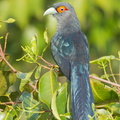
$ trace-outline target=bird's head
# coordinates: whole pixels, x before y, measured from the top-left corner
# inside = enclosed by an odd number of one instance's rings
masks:
[[[53,15],[58,21],[61,20],[68,19],[73,16],[76,17],[76,14],[73,7],[69,4],[64,2],[58,2],[60,3],[56,3],[51,7],[44,12],[44,16],[47,15]]]
[[[57,31],[66,32],[64,33],[79,31],[80,29],[80,25],[74,9],[69,3],[61,2],[57,3],[55,3],[52,7],[48,9],[44,12],[44,16],[47,15],[52,15],[56,18],[58,22],[57,27]]]

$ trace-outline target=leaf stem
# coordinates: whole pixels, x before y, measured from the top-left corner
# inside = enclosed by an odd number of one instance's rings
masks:
[[[112,75],[114,81],[117,85],[117,82],[115,76],[114,76],[111,64],[111,61],[109,59],[108,63],[109,61],[109,65],[110,71]]]
[[[110,80],[107,74],[106,70],[105,66],[106,67],[104,63],[102,61],[103,70],[106,77],[109,82]]]
[[[44,59],[40,56],[37,57],[39,58],[49,66],[54,67],[55,65],[50,63]]]

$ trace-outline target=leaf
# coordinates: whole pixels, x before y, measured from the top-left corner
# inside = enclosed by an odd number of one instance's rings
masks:
[[[2,36],[0,36],[0,39],[5,38]]]
[[[6,112],[0,112],[0,120],[4,120],[5,116],[6,116]]]
[[[7,66],[6,62],[4,62],[1,58],[0,61],[0,70],[6,71],[9,70],[8,65]],[[5,55],[5,58],[8,62],[10,58],[10,55]],[[2,60],[2,61],[1,62],[1,60]]]
[[[118,51],[118,55],[120,59],[120,51]]]
[[[70,112],[69,112],[67,113],[66,113],[62,115],[60,115],[65,117],[66,117],[66,118],[71,120],[72,118],[72,116]]]
[[[40,78],[39,85],[39,99],[44,103],[50,108],[50,105],[52,97],[54,93],[58,86],[57,76],[56,75],[54,71],[52,70],[50,70],[50,71],[46,73]]]
[[[39,107],[39,102],[34,99],[32,94],[31,94],[27,92],[22,92],[24,93],[20,96],[20,100],[22,101],[23,108],[21,109],[26,110],[26,118],[30,120],[35,120],[38,116],[39,114],[38,113],[40,106]]]
[[[31,48],[32,47],[27,46],[23,47],[24,46],[21,46],[23,50],[26,54],[21,57],[22,58],[20,58],[16,60],[18,61],[22,60],[27,62],[30,63],[36,63],[37,61],[37,55],[34,54]]]
[[[14,23],[16,20],[12,18],[10,18],[5,21],[2,22],[10,23]]]
[[[120,117],[116,116],[115,119],[116,120],[120,120]]]
[[[59,115],[65,114],[66,112],[67,105],[66,107],[67,101],[67,83],[66,83],[62,84],[62,85],[58,90],[56,102],[56,104]],[[65,117],[61,117],[62,120],[66,120],[66,118]]]
[[[103,109],[99,109],[97,110],[97,114],[98,118],[97,116],[98,120],[112,120],[113,120],[112,113],[111,113],[107,110]],[[106,119],[106,118],[107,118],[108,119]]]
[[[12,120],[13,118],[13,117],[10,111],[2,113],[0,115],[0,120]]]
[[[53,111],[53,115],[54,115],[56,119],[61,120],[61,119],[58,112],[56,104],[56,99],[57,91],[55,91],[52,97],[51,107]]]
[[[37,36],[36,35],[32,38],[31,43],[31,48],[32,52],[36,55],[38,55],[37,40]]]
[[[114,60],[115,58],[115,56],[113,55],[109,55],[111,56],[105,56],[101,57],[98,59],[91,61],[89,62],[92,64],[99,64],[99,62],[103,62],[111,60]]]
[[[116,102],[117,103],[111,103],[105,106],[107,108],[111,111],[112,111],[114,115],[119,115],[120,117],[120,103]]]
[[[44,38],[47,45],[49,42],[48,40],[47,29],[44,31]]]
[[[41,57],[42,55],[43,57],[43,53],[47,50],[49,41],[48,42],[47,30],[47,28],[44,32],[44,37],[46,45],[43,50],[42,53]]]
[[[51,107],[53,111],[53,115],[58,119],[58,118],[62,120],[66,120],[65,116],[63,115],[66,113],[67,103],[67,83],[63,83],[65,84],[62,84],[59,88],[54,94],[52,100],[52,102]]]
[[[16,73],[17,77],[20,79],[25,79],[27,75],[27,73],[23,73],[19,72],[21,73]]]
[[[41,114],[39,119],[37,120],[47,120],[49,115],[52,114],[50,112],[46,112],[43,110],[49,111],[51,111],[51,109],[49,109],[47,105],[43,103],[41,103],[40,106],[40,111],[43,111],[43,113]],[[44,108],[45,109],[43,109],[43,108]]]
[[[93,93],[96,105],[97,104],[110,103],[110,102],[115,101],[119,101],[119,99],[118,95],[113,89],[108,86],[103,84],[99,81],[95,80],[92,80],[91,83]]]
[[[7,92],[10,86],[15,83],[16,79],[16,77],[15,73],[13,73],[10,71],[0,71],[0,96],[5,95]]]
[[[41,65],[39,65],[36,70],[35,75],[35,79],[39,79],[40,77],[41,69]]]
[[[24,86],[28,83],[29,80],[30,82],[30,77],[31,77],[34,71],[34,68],[33,70],[27,73],[16,73],[17,77],[21,79],[21,82],[19,87],[20,91],[23,91],[24,90]]]

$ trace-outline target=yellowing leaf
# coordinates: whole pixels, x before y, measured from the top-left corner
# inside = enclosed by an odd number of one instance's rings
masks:
[[[32,38],[31,43],[31,47],[32,51],[35,55],[39,55],[38,54],[37,41],[37,36],[36,35]]]
[[[5,21],[3,22],[10,23],[14,23],[16,21],[14,20],[16,19],[10,18]]]
[[[105,85],[102,83],[96,80],[92,80],[91,83],[93,93],[95,101],[96,104],[109,103],[113,101],[118,101],[119,100],[118,95],[112,88],[106,85]]]
[[[44,38],[46,43],[48,44],[49,40],[48,42],[47,30],[47,28],[44,32]]]

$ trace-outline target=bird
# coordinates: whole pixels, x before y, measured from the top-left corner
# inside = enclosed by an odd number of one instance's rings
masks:
[[[73,7],[69,3],[63,2],[59,2],[54,4],[44,12],[44,16],[47,15],[52,15],[56,18],[57,22],[57,26],[56,31],[54,35],[51,40],[50,44],[52,55],[56,63],[59,67],[62,72],[67,78],[70,82],[70,87],[72,110],[72,119],[75,120],[90,120],[89,116],[93,117],[93,120],[95,120],[94,110],[92,106],[94,104],[94,100],[91,87],[90,85],[89,76],[89,48],[87,39],[85,35],[82,31],[80,25],[80,23],[78,19],[75,11]]]

